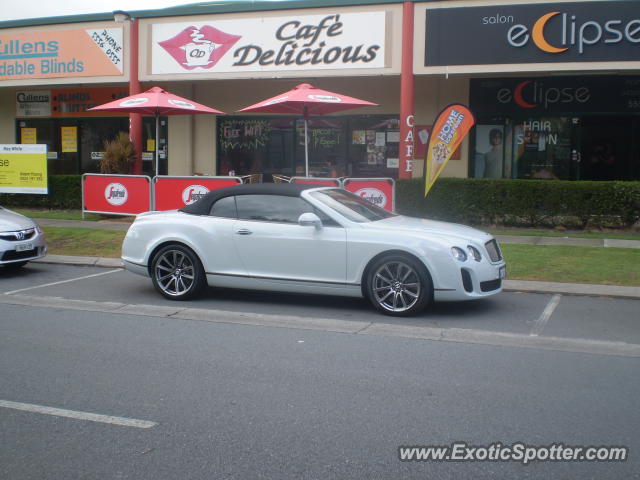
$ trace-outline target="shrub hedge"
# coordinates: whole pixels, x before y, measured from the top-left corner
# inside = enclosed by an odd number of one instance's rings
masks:
[[[49,193],[45,195],[27,194],[0,194],[0,205],[6,206],[49,209],[82,209],[81,188],[81,175],[50,175],[48,183]]]
[[[423,194],[423,183],[422,179],[398,180],[396,186],[396,207],[400,214],[471,224],[497,224],[519,226],[544,227],[564,226],[570,228],[630,227],[640,220],[640,182],[598,181],[518,180],[506,179],[472,179],[442,178],[437,180],[426,198]],[[6,206],[53,209],[81,209],[81,175],[50,175],[49,180],[49,195],[0,194],[0,204]]]
[[[538,227],[552,227],[560,225],[571,228],[630,227],[640,219],[640,182],[602,181],[579,181],[440,178],[434,185],[426,198],[423,194],[424,183],[421,179],[398,180],[396,191],[396,203],[398,212],[407,215],[472,224],[496,224]]]

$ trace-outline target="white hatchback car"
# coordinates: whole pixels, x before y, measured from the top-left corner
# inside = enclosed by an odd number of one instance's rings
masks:
[[[0,264],[6,268],[17,268],[21,267],[31,260],[37,259],[45,256],[47,251],[44,234],[36,222],[24,216],[1,207],[0,208]]]
[[[192,298],[207,284],[212,286],[292,292],[366,297],[381,312],[391,315],[406,315],[417,313],[433,300],[464,300],[485,297],[500,292],[505,274],[505,264],[496,240],[489,234],[466,226],[401,216],[386,211],[343,189],[285,184],[255,184],[230,187],[212,191],[196,202],[178,211],[149,212],[138,215],[123,241],[122,258],[126,270],[151,277],[156,290],[167,298],[178,300]]]

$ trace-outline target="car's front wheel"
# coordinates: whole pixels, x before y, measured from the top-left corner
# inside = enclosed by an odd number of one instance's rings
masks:
[[[368,298],[376,308],[387,315],[398,316],[406,316],[418,313],[424,309],[432,298],[432,284],[425,267],[411,257],[402,255],[387,255],[377,260],[370,268],[366,285]]]
[[[174,300],[184,300],[193,298],[198,295],[206,283],[204,270],[200,261],[196,254],[188,248],[181,245],[169,245],[158,251],[153,257],[151,275],[154,286],[164,297]]]

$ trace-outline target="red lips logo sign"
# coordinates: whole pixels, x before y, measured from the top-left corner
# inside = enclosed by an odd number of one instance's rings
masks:
[[[194,26],[189,26],[172,38],[158,43],[164,49],[186,70],[192,70],[199,67],[205,69],[209,69],[213,67],[242,36],[228,34],[208,25],[198,28]]]

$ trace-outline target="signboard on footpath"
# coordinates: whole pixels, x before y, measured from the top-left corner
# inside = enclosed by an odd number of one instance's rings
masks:
[[[47,159],[46,145],[38,144],[23,145],[19,144],[0,145],[0,193],[48,194]]]
[[[151,179],[146,176],[108,174],[84,174],[82,178],[82,188],[83,212],[104,213],[118,215],[135,215],[152,209],[151,188]]]
[[[123,76],[123,29],[119,26],[105,26],[90,28],[34,31],[28,30],[0,34],[0,85],[5,81],[32,79],[88,77],[97,76]]]
[[[385,68],[386,12],[335,13],[318,15],[294,15],[287,17],[263,17],[236,19],[212,19],[175,23],[160,23],[152,25],[152,49],[151,74],[208,74],[224,72],[260,72],[341,69]]]
[[[206,176],[182,177],[156,176],[153,180],[153,195],[155,200],[154,205],[154,210],[167,210],[178,209],[196,202],[210,191],[239,184],[243,181],[238,177],[210,177]]]

